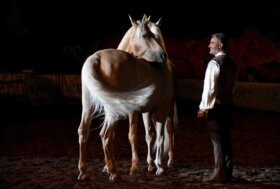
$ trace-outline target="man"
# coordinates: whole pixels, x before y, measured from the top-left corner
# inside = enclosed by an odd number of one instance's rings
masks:
[[[207,123],[211,140],[212,140],[214,153],[214,160],[215,164],[213,176],[203,180],[206,182],[220,182],[222,183],[231,181],[233,171],[232,164],[232,148],[230,136],[230,131],[233,97],[233,92],[237,74],[237,66],[233,60],[226,54],[227,40],[225,35],[221,33],[213,34],[208,47],[211,55],[215,56],[208,64],[205,74],[202,98],[197,115],[200,118],[206,118]]]

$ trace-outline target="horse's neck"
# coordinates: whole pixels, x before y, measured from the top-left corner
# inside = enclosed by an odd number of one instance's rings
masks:
[[[129,42],[125,40],[122,40],[118,46],[117,48],[118,50],[122,50],[127,51],[128,48],[129,50]]]
[[[131,49],[130,45],[130,41],[132,30],[133,28],[131,27],[126,33],[122,39],[120,43],[117,48],[118,50],[122,50],[130,53],[130,49]]]

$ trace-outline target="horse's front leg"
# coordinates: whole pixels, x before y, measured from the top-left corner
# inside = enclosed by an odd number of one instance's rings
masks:
[[[132,162],[130,170],[130,175],[137,173],[138,169],[138,161],[139,161],[137,149],[137,132],[138,114],[136,113],[132,113],[130,114],[129,115],[129,132],[128,137],[131,145],[132,155]]]
[[[88,179],[87,169],[86,158],[86,148],[87,142],[89,138],[90,133],[91,117],[91,113],[90,108],[87,110],[83,110],[82,115],[82,117],[80,125],[78,129],[79,141],[79,162],[78,164],[79,172],[78,180],[84,181],[84,180]]]
[[[155,161],[154,161],[157,168],[156,175],[161,175],[163,172],[164,171],[162,165],[163,152],[164,152],[163,148],[164,140],[164,130],[163,125],[164,127],[163,121],[161,122],[157,121],[155,124],[156,130],[156,157]]]
[[[154,170],[155,166],[154,167],[153,156],[152,145],[154,141],[154,133],[152,131],[153,123],[152,125],[151,117],[150,113],[143,113],[142,116],[145,128],[145,134],[146,132],[145,138],[147,145],[148,151],[147,155],[148,171],[151,172]]]
[[[105,166],[106,170],[110,175],[109,180],[111,181],[115,181],[117,178],[117,172],[114,158],[113,149],[114,146],[113,145],[115,135],[115,131],[116,123],[111,123],[113,124],[107,124],[103,126],[101,131],[100,134],[102,141],[104,154],[105,156],[105,161],[106,165]]]

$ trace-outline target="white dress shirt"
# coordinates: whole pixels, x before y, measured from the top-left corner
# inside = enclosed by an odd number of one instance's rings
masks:
[[[216,93],[215,95],[216,89],[217,81],[220,71],[220,65],[216,61],[212,59],[208,64],[207,67],[205,74],[204,81],[202,97],[199,107],[199,109],[207,112],[208,110],[213,108],[215,104],[216,100]],[[221,55],[225,55],[225,53],[223,52],[219,52],[214,56],[216,57]]]

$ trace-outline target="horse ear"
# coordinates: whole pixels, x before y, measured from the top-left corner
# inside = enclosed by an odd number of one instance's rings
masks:
[[[147,17],[145,13],[142,19],[142,23],[146,24],[150,22],[150,20],[151,16]]]
[[[158,21],[156,23],[157,26],[160,27],[162,22],[162,18],[160,17]]]
[[[135,26],[139,24],[129,15],[128,15],[131,22],[132,26]]]
[[[146,13],[145,15],[144,13],[142,20],[149,21],[150,21],[151,15],[147,17]]]
[[[147,17],[146,14],[144,14],[142,19],[142,23],[147,21]]]

